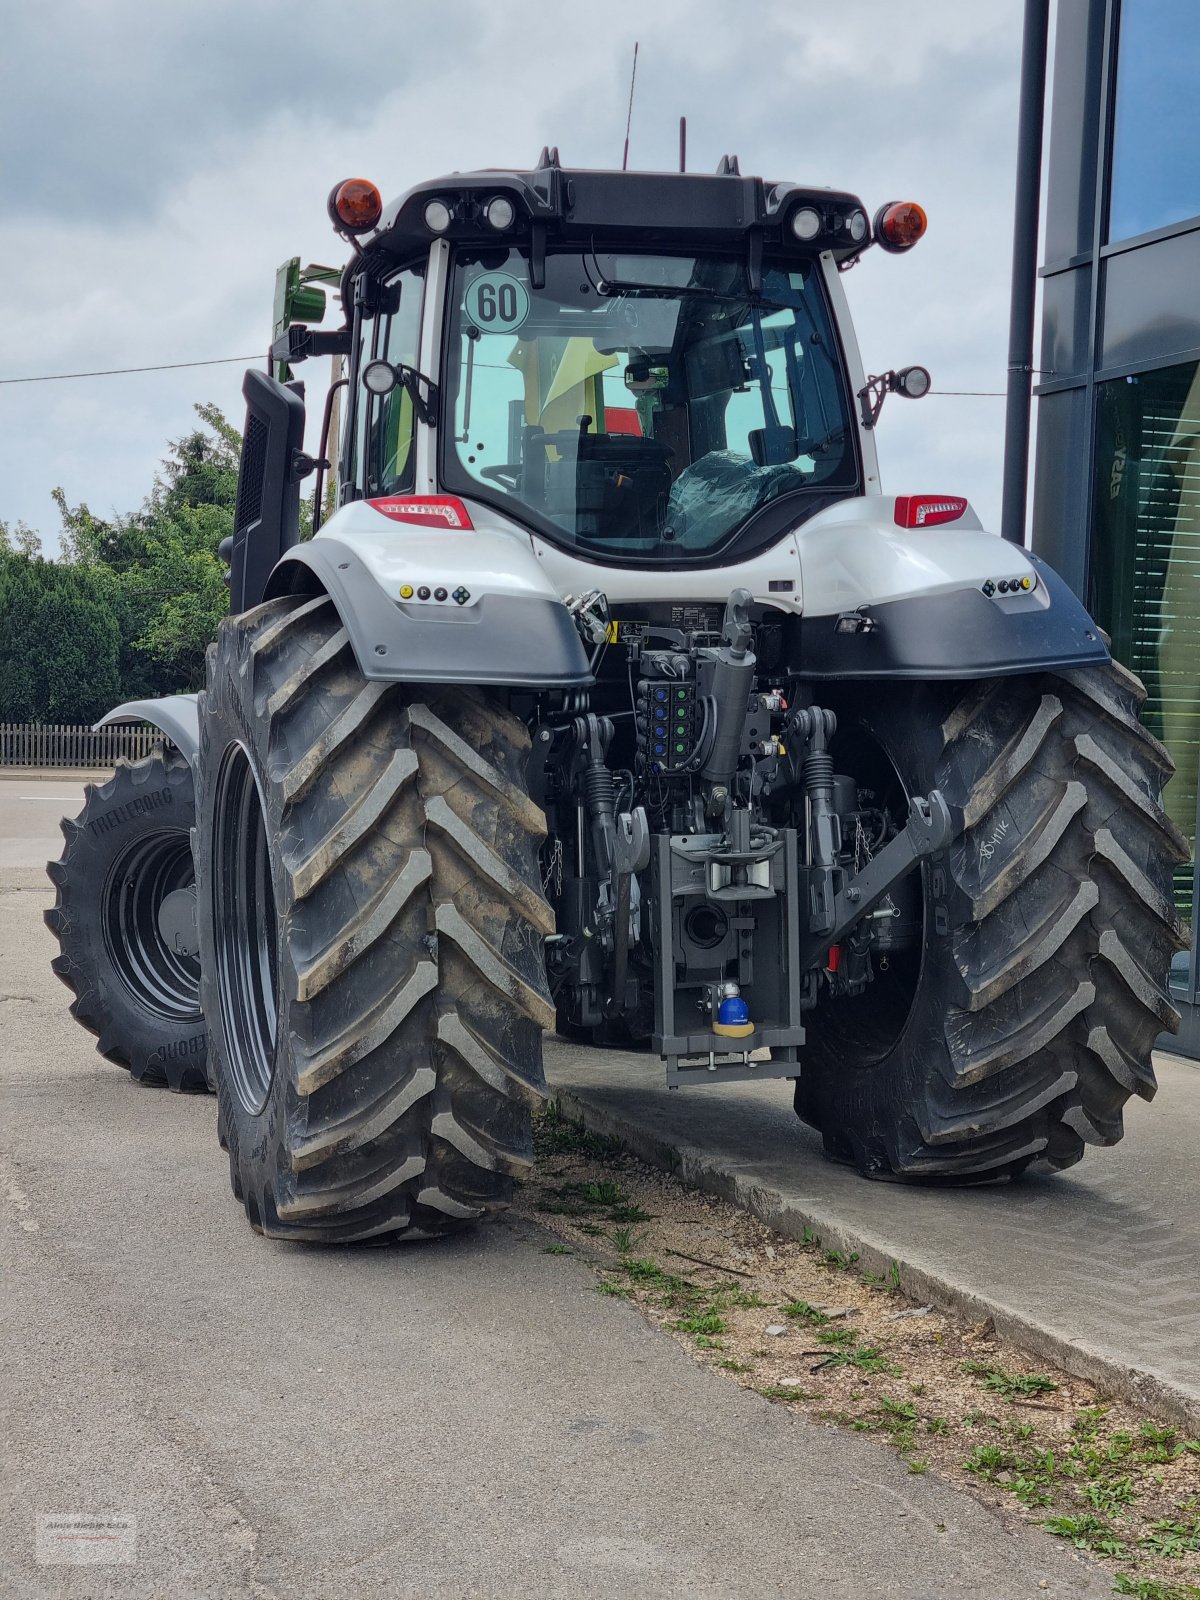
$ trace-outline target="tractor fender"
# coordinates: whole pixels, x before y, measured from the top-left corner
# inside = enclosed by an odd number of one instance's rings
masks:
[[[974,584],[880,602],[864,601],[839,614],[805,615],[788,621],[787,657],[790,671],[809,678],[972,679],[1106,664],[1111,659],[1103,634],[1059,574],[1035,556],[1017,551],[1038,582],[1032,593],[986,594],[982,584],[997,581],[987,578]]]
[[[362,676],[376,681],[423,682],[537,689],[585,686],[593,681],[586,653],[567,608],[536,573],[538,585],[519,583],[521,554],[533,566],[532,555],[507,536],[440,532],[406,540],[392,523],[389,545],[360,553],[357,543],[326,534],[289,549],[272,572],[264,598],[323,591],[330,596],[348,635]],[[493,571],[488,561],[509,564]],[[486,546],[502,542],[497,552]],[[418,598],[423,587],[430,598]],[[468,598],[455,600],[456,590]]]
[[[109,725],[147,722],[161,730],[176,747],[195,774],[199,748],[198,696],[193,693],[124,703],[110,711],[93,726],[95,730]]]
[[[852,498],[817,516],[796,532],[803,578],[804,613],[786,623],[788,669],[809,678],[968,679],[1105,664],[1110,660],[1105,638],[1076,595],[1052,568],[1030,552],[983,530],[971,508],[951,523],[919,529],[900,528],[894,521],[895,497]]]

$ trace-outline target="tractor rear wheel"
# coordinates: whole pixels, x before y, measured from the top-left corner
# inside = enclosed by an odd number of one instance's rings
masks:
[[[133,1078],[177,1090],[206,1089],[207,1040],[200,1006],[194,882],[190,832],[194,819],[193,779],[186,760],[158,752],[133,764],[123,764],[106,783],[86,786],[84,810],[61,824],[66,843],[61,859],[46,866],[58,893],[44,919],[61,946],[51,967],[73,992],[72,1015],[98,1037],[99,1052],[128,1068]]]
[[[956,831],[950,847],[923,867],[923,937],[918,948],[892,957],[862,997],[825,1002],[812,1015],[795,1098],[798,1115],[822,1132],[827,1154],[854,1163],[867,1176],[975,1182],[1075,1164],[1088,1144],[1113,1144],[1123,1135],[1122,1108],[1132,1093],[1149,1100],[1156,1088],[1150,1053],[1158,1035],[1179,1025],[1165,987],[1172,954],[1184,945],[1172,893],[1172,868],[1188,858],[1186,843],[1161,810],[1161,788],[1174,768],[1168,753],[1138,720],[1144,692],[1137,678],[1116,665],[964,686],[921,685],[843,697],[835,753],[840,771],[871,746],[884,755],[908,795],[939,787],[951,807]]]
[[[202,698],[197,860],[203,997],[218,1097],[219,1137],[228,1150],[233,1188],[254,1227],[271,1236],[333,1243],[419,1237],[446,1231],[509,1203],[513,1178],[532,1163],[531,1110],[543,1094],[541,1032],[553,1023],[541,948],[554,920],[541,891],[538,854],[545,821],[525,790],[526,728],[495,699],[475,691],[365,681],[331,601],[299,596],[277,599],[221,624]]]

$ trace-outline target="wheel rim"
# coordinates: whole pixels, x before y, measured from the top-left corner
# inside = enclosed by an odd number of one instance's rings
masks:
[[[239,1097],[252,1115],[262,1111],[272,1083],[277,1025],[277,929],[269,850],[262,797],[246,750],[237,744],[226,753],[217,782],[214,822],[212,904],[217,979],[230,1075]]]
[[[188,947],[159,915],[170,896],[178,906],[180,896],[194,891],[195,876],[188,833],[177,830],[159,830],[130,843],[115,860],[105,882],[102,923],[104,944],[110,963],[133,998],[159,1019],[191,1023],[201,1020],[199,993],[200,968],[193,938]]]

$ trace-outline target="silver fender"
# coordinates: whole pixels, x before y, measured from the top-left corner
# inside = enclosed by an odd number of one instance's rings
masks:
[[[93,725],[94,729],[117,724],[136,724],[147,722],[161,730],[186,759],[194,775],[199,752],[198,696],[194,694],[182,694],[163,698],[127,702],[115,708]]]

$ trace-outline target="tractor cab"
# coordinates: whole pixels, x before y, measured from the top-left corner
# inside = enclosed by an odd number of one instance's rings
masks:
[[[855,406],[861,378],[837,279],[877,237],[886,243],[901,211],[906,249],[925,222],[917,206],[883,208],[872,228],[856,196],[743,177],[729,157],[716,175],[565,171],[549,150],[534,170],[462,174],[419,185],[384,212],[373,187],[351,179],[330,196],[331,217],[357,252],[341,281],[348,326],[338,335],[284,325],[274,354],[291,362],[336,347],[351,358],[338,503],[438,493],[487,507],[528,532],[596,563],[677,568],[738,561],[837,500],[865,492],[875,461]]]

